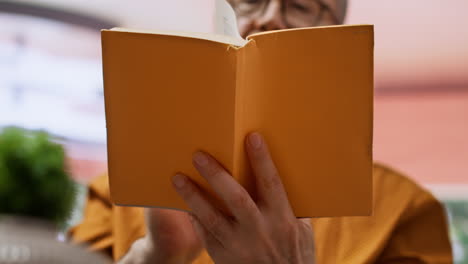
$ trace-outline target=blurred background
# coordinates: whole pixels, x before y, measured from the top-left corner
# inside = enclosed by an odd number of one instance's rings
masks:
[[[452,236],[457,263],[468,263],[468,15],[468,2],[464,0],[396,0],[390,1],[350,0],[346,24],[375,24],[375,101],[374,158],[399,170],[429,189],[446,204],[450,215]],[[209,15],[214,7],[211,0],[143,0],[131,3],[123,0],[104,1],[100,0],[16,0],[12,1],[0,1],[0,127],[16,126],[32,130],[43,129],[50,133],[55,141],[63,145],[66,151],[66,163],[74,180],[81,186],[106,171],[106,141],[101,62],[100,29],[118,26],[151,29],[210,31],[212,27]],[[77,204],[70,225],[80,220],[85,188],[81,187]],[[194,23],[188,16],[207,18]]]

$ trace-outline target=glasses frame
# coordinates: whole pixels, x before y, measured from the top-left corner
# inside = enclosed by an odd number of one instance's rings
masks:
[[[312,0],[315,1],[319,6],[319,12],[314,22],[309,25],[307,25],[311,27],[319,25],[321,21],[323,18],[324,14],[329,13],[333,21],[333,24],[340,24],[339,20],[337,16],[333,11],[331,7],[322,1],[320,0]],[[296,26],[290,24],[288,20],[286,18],[285,11],[286,7],[283,3],[281,6],[281,13],[283,21],[288,28],[295,28]],[[263,0],[263,5],[258,12],[258,16],[264,14],[271,0]],[[238,10],[237,7],[238,2],[237,4],[236,2],[233,6],[235,10]],[[248,16],[247,12],[246,14],[241,15],[244,16]],[[284,3],[284,1],[281,2]]]

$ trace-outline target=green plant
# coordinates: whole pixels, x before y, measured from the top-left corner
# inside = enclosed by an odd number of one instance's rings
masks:
[[[65,171],[65,154],[62,146],[51,141],[50,136],[44,132],[30,132],[17,128],[5,128],[0,135],[0,214],[10,214],[36,217],[52,221],[58,226],[63,226],[70,214],[75,201],[76,186]]]
[[[457,264],[468,264],[468,200],[450,200],[444,202],[447,208],[450,213],[451,227],[451,232],[454,240],[458,245],[463,252],[463,255],[461,259],[458,259]]]

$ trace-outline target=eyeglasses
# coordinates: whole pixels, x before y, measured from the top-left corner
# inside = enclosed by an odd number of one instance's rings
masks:
[[[307,27],[319,25],[325,13],[329,12],[335,24],[338,24],[338,20],[335,14],[331,10],[329,6],[319,0],[289,0],[285,1],[282,1],[281,10],[284,20],[288,27]],[[246,16],[253,17],[262,15],[266,10],[271,1],[269,0],[238,0],[232,2],[238,16]]]

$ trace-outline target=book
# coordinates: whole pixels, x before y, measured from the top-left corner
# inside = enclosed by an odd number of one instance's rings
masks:
[[[281,30],[253,34],[244,40],[237,36],[178,32],[142,31],[118,28],[102,31],[104,90],[108,145],[109,182],[112,201],[118,205],[168,208],[190,210],[172,187],[171,177],[179,172],[186,174],[201,187],[208,197],[223,207],[209,186],[193,167],[191,159],[194,152],[201,150],[213,155],[249,193],[255,198],[255,185],[244,147],[244,141],[247,134],[254,131],[261,133],[267,142],[295,215],[301,217],[366,216],[372,213],[372,140],[373,118],[373,25],[347,25]]]

